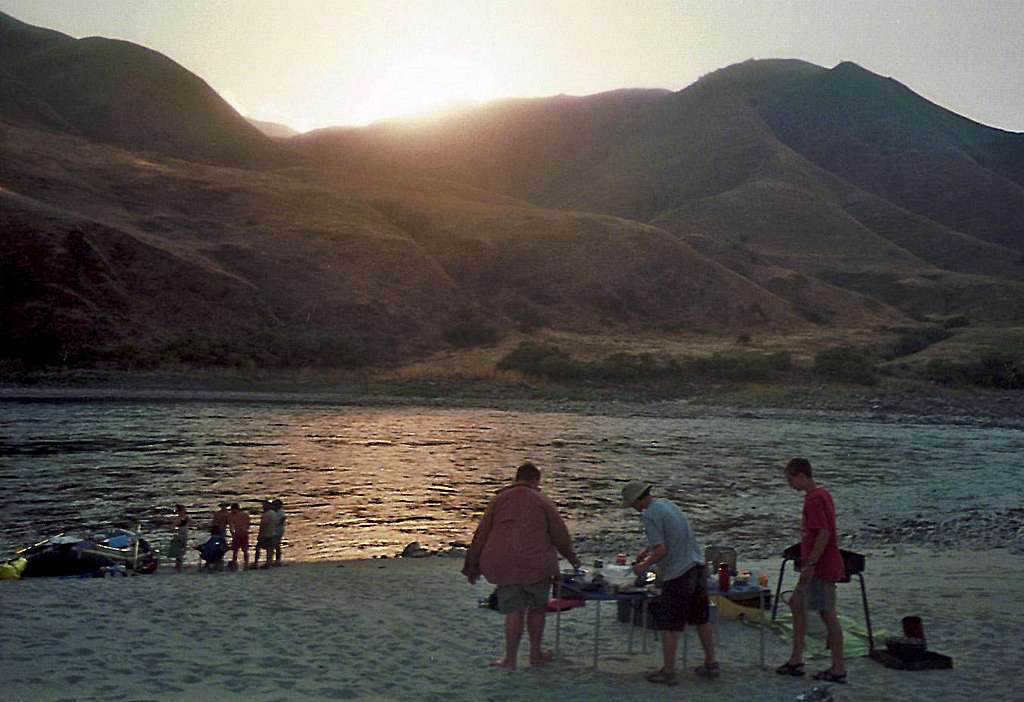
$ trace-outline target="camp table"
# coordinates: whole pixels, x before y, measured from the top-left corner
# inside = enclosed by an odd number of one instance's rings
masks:
[[[632,606],[636,601],[641,603],[641,624],[645,632],[650,601],[656,595],[647,590],[629,590],[613,592],[581,589],[573,584],[559,581],[556,586],[556,596],[557,600],[568,599],[578,599],[594,603],[593,668],[597,671],[600,651],[601,603],[606,601],[627,602]],[[722,598],[732,601],[748,601],[756,598],[758,602],[759,652],[761,668],[765,668],[765,642],[766,630],[764,618],[766,599],[771,594],[769,589],[747,584],[743,585],[732,585],[728,591],[720,591],[716,585],[709,585],[708,596],[713,601]],[[556,624],[555,655],[560,653],[561,607],[556,610]],[[633,628],[632,624],[629,628],[628,653],[633,654]],[[685,667],[687,655],[687,640],[684,632],[683,641],[683,654]],[[647,652],[647,636],[641,636],[643,654]],[[720,636],[716,620],[715,629],[716,640]]]

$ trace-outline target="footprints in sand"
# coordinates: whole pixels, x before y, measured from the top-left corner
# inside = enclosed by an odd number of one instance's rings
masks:
[[[651,688],[640,673],[657,662],[659,648],[649,632],[647,658],[639,655],[641,629],[633,629],[635,655],[627,655],[625,632],[612,607],[603,607],[601,670],[591,671],[593,606],[562,616],[561,657],[548,668],[530,668],[525,643],[520,655],[520,671],[509,675],[487,668],[486,662],[502,654],[502,616],[475,607],[472,591],[458,573],[459,563],[425,559],[407,564],[292,567],[251,579],[247,574],[202,577],[165,575],[116,581],[18,583],[4,590],[5,606],[23,614],[17,626],[27,634],[0,657],[0,674],[17,684],[12,699],[140,699],[148,695],[157,699],[348,700],[366,699],[441,702],[463,699],[527,702],[551,699],[615,699],[621,702],[651,699]],[[931,648],[955,656],[955,669],[916,676],[886,669],[867,659],[850,660],[851,688],[863,692],[863,699],[950,699],[949,690],[985,690],[986,699],[1009,702],[1019,690],[990,676],[992,670],[1015,670],[1023,631],[1021,610],[986,599],[977,609],[954,616],[948,601],[930,597],[908,606],[909,595],[894,597],[881,587],[872,592],[872,615],[881,627],[911,612],[926,619]],[[725,670],[720,680],[706,682],[689,675],[685,684],[695,691],[713,690],[724,699],[751,699],[752,680],[764,699],[792,699],[807,688],[756,668],[757,642],[754,628],[722,622],[721,652]],[[769,637],[769,663],[787,655],[787,644]],[[697,641],[689,636],[690,667],[696,664]],[[554,646],[552,618],[547,639],[548,648]],[[1003,598],[1016,606],[1018,596]]]

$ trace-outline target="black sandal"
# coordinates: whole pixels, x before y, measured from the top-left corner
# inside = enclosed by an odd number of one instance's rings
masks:
[[[805,675],[804,667],[805,663],[793,664],[787,662],[775,668],[775,672],[781,675],[786,675],[799,677]]]
[[[834,673],[831,669],[828,669],[823,671],[813,674],[812,678],[817,681],[822,681],[840,684],[846,684],[847,673],[839,675]]]

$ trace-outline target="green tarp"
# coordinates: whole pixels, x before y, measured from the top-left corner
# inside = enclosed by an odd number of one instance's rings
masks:
[[[867,656],[869,652],[869,645],[866,627],[846,616],[839,615],[839,620],[844,632],[844,657],[849,658],[854,657]],[[823,625],[819,621],[818,626],[812,626],[805,639],[805,659],[827,658],[829,654],[824,637]],[[788,613],[780,613],[774,622],[769,622],[769,629],[785,641],[791,642],[793,637],[792,616]],[[888,632],[884,630],[872,629],[876,647],[888,636]],[[808,618],[813,617],[818,618],[817,613],[809,613]]]

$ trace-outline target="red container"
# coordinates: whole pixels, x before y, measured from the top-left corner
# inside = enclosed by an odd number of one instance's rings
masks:
[[[902,627],[905,637],[909,638],[918,639],[923,641],[925,637],[922,619],[916,616],[908,616],[901,619]]]
[[[727,564],[724,563],[719,566],[718,579],[718,585],[719,591],[724,592],[729,591],[730,581],[730,572]]]

